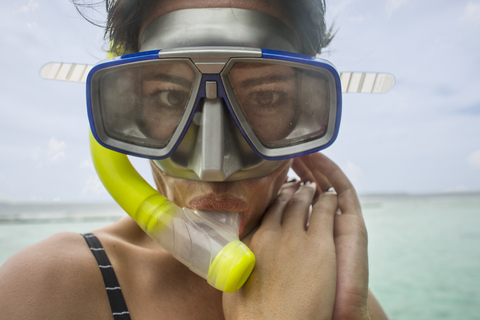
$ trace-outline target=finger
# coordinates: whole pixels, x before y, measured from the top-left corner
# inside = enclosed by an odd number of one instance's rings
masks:
[[[347,177],[337,165],[327,157],[320,153],[315,153],[302,157],[302,161],[307,168],[312,171],[313,176],[317,179],[326,179],[336,191],[338,195],[338,202],[342,213],[347,214],[361,215],[360,204],[355,189]]]
[[[368,289],[368,253],[367,249],[368,245],[367,234],[363,221],[358,216],[350,214],[335,215],[334,230],[334,237],[337,262],[337,291],[334,315],[333,319],[342,319],[344,314],[354,314],[358,313],[359,308],[363,308],[367,305]]]
[[[315,193],[316,187],[316,183],[312,182],[307,182],[297,190],[286,206],[284,211],[282,223],[282,227],[293,232],[297,232],[300,230],[305,230],[305,226],[307,221],[308,213],[310,207]]]
[[[285,183],[280,190],[278,195],[274,202],[267,210],[263,218],[261,225],[262,228],[271,227],[280,227],[282,220],[283,214],[285,207],[300,186],[300,182],[294,182],[290,183]]]
[[[303,181],[311,181],[317,183],[317,189],[312,203],[316,203],[320,194],[325,191],[329,189],[331,185],[326,178],[322,175],[314,175],[310,169],[304,164],[302,158],[296,158],[292,164],[292,168],[295,172],[301,179]]]
[[[331,185],[328,180],[322,175],[314,175],[311,170],[307,167],[303,160],[303,157],[299,158],[295,158],[292,165],[292,168],[295,172],[301,179],[303,181],[309,181],[316,182],[318,187],[321,191],[325,191],[329,189]]]
[[[302,181],[315,181],[313,175],[309,169],[303,163],[302,158],[294,158],[291,169],[299,176]]]
[[[334,237],[337,262],[337,286],[334,316],[334,320],[338,317],[342,318],[342,314],[355,314],[358,309],[366,305],[368,293],[368,272],[367,233],[361,210],[360,204],[354,188],[348,179],[338,166],[332,161],[322,154],[316,153],[308,156],[302,159],[307,168],[311,170],[314,176],[321,175],[325,176],[336,190],[338,194],[338,205],[342,212],[342,215],[335,215],[334,220]]]
[[[327,191],[321,194],[317,202],[313,207],[308,230],[307,231],[308,234],[314,236],[321,236],[327,239],[333,239],[334,227],[334,219],[338,204],[337,201],[337,195],[333,188],[332,188]]]

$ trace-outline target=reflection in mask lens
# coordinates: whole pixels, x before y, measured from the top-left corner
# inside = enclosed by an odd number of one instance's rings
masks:
[[[319,138],[325,134],[328,122],[329,106],[329,88],[327,78],[319,71],[281,65],[263,63],[237,62],[229,72],[229,80],[238,103],[251,128],[265,147],[274,148],[284,147]]]
[[[112,71],[102,75],[100,82],[100,104],[105,132],[111,137],[125,142],[148,147],[161,148],[166,146],[183,116],[191,95],[195,74],[191,67],[186,63],[178,62],[160,63],[156,62]]]

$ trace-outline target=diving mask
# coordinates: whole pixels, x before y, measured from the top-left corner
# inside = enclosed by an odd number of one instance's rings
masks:
[[[279,50],[296,50],[297,45],[294,33],[280,21],[268,15],[255,11],[240,9],[190,9],[175,11],[160,17],[146,28],[142,41],[142,52],[114,58],[99,64],[90,71],[87,82],[87,104],[91,130],[96,140],[105,147],[122,153],[151,159],[169,175],[195,180],[210,181],[231,181],[264,176],[278,168],[284,160],[318,151],[332,145],[338,133],[341,111],[341,91],[339,75],[331,63],[322,59]],[[244,45],[266,46],[266,49],[250,48]],[[195,27],[192,36],[186,29],[190,25]]]

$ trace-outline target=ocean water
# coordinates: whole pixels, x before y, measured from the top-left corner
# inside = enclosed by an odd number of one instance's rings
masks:
[[[116,203],[64,203],[60,202],[46,203],[39,202],[35,203],[0,203],[0,265],[4,263],[10,256],[24,248],[41,240],[55,233],[67,231],[79,233],[86,233],[105,226],[117,220],[126,214],[122,210]]]
[[[360,197],[369,235],[370,286],[391,319],[405,320],[480,319],[480,193],[464,194],[410,195],[373,195]],[[0,203],[0,264],[17,251],[50,235],[60,231],[87,232],[109,224],[125,214],[116,204],[78,204],[56,203],[14,204]]]
[[[399,195],[395,196],[374,196],[362,197],[363,210],[369,235],[370,287],[381,302],[391,319],[438,319],[480,319],[480,192],[470,194],[447,194],[420,196]]]

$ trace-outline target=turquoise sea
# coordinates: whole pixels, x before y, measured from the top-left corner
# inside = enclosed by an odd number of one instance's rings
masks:
[[[480,193],[417,195],[370,195],[361,197],[363,210],[369,233],[370,286],[392,320],[439,320],[444,319],[459,320],[480,319]],[[0,203],[0,264],[17,251],[54,233],[62,231],[87,232],[109,224],[125,214],[114,204],[39,203]]]

